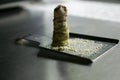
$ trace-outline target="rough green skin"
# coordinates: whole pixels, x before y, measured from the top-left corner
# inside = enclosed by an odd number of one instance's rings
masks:
[[[65,6],[59,5],[59,6],[55,8],[54,13],[54,29],[53,36],[52,40],[53,38],[52,46],[54,47],[65,46],[69,45],[69,31],[66,20],[67,11]]]

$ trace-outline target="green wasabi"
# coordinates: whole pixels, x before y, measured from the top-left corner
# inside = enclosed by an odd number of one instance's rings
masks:
[[[53,19],[54,23],[54,25],[53,23],[54,27],[53,36],[52,41],[53,39],[52,43],[52,47],[56,47],[67,46],[69,45],[69,31],[68,26],[66,21],[67,13],[67,8],[66,7],[62,5],[58,5],[54,10],[54,21]]]

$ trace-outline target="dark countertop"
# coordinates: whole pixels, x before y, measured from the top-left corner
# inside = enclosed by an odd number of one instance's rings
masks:
[[[0,15],[0,66],[0,80],[117,80],[120,78],[119,73],[120,75],[120,62],[119,64],[120,58],[120,53],[119,55],[120,50],[120,46],[119,44],[115,47],[109,51],[108,51],[106,55],[102,57],[91,65],[89,66],[78,64],[67,62],[50,59],[36,56],[39,54],[49,52],[44,50],[43,50],[33,47],[17,45],[15,44],[15,40],[20,37],[30,34],[35,34],[46,35],[50,36],[50,34],[48,34],[52,32],[52,16],[45,12],[32,10],[28,10],[24,9],[26,10],[16,11],[19,12],[8,16],[9,15],[3,15],[5,16]],[[90,19],[77,17],[72,16],[68,16],[68,22],[70,27],[70,31],[72,32],[86,34],[103,37],[112,38],[120,40],[120,23],[104,21]]]

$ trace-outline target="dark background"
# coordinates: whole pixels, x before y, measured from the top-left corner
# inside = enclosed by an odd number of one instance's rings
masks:
[[[19,1],[29,1],[27,0],[0,0],[0,5],[3,4],[14,2]]]

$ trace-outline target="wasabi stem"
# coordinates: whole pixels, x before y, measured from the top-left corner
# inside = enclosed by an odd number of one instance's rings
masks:
[[[53,23],[54,27],[53,36],[52,40],[53,38],[52,47],[53,47],[68,46],[69,44],[69,31],[68,26],[66,21],[67,13],[67,8],[66,7],[62,5],[58,5],[54,10],[54,20],[53,18],[54,24]]]

